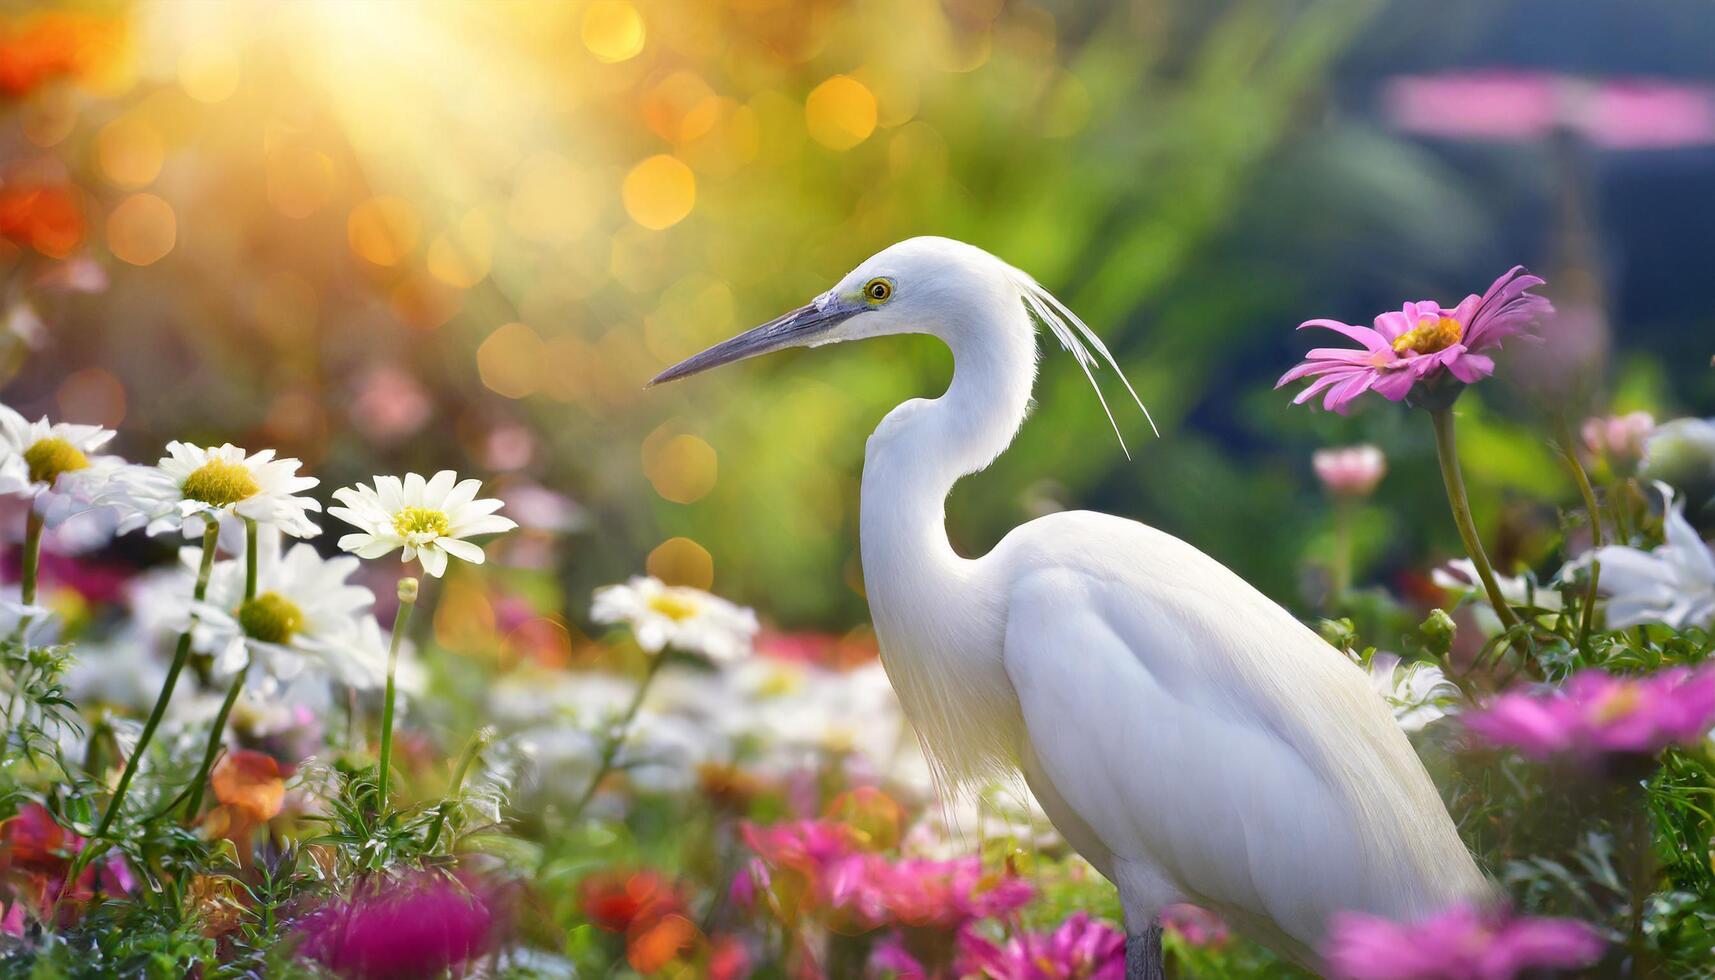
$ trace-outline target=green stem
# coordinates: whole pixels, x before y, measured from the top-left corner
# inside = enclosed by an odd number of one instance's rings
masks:
[[[213,723],[199,768],[188,790],[189,795],[185,815],[187,821],[194,819],[200,809],[207,781],[222,744],[226,725],[237,700],[241,694],[250,665],[249,658],[234,678]],[[255,598],[258,578],[257,525],[253,519],[244,517],[246,547],[244,599],[248,602]]]
[[[200,810],[206,784],[223,743],[223,735],[231,713],[241,693],[250,665],[247,657],[246,664],[235,676],[213,723],[199,768],[187,791],[188,797],[184,816],[187,821],[193,820]]]
[[[398,652],[402,637],[407,630],[417,596],[419,584],[417,579],[408,577],[399,581],[398,592],[400,603],[390,639],[381,726],[379,764],[377,780],[378,810],[385,810],[388,800],[393,738],[393,724],[396,700],[396,671]]]
[[[477,730],[467,744],[456,763],[446,800],[437,808],[435,817],[425,841],[425,852],[431,852],[438,842],[448,811],[458,796],[469,769],[475,759],[492,737],[492,730],[485,726]]]
[[[1494,572],[1476,531],[1458,459],[1453,417],[1449,408],[1430,410],[1434,427],[1440,468],[1453,516],[1464,546],[1474,565],[1481,583],[1504,629],[1509,630],[1518,625],[1518,620],[1501,593]]]
[[[32,507],[27,516],[22,560],[21,601],[24,606],[35,605],[37,593],[41,541],[44,525],[43,518]]]
[[[244,598],[247,602],[255,598],[258,578],[258,560],[257,549],[258,529],[255,520],[247,517],[244,520],[246,544],[245,556],[246,572]]]
[[[1331,597],[1336,605],[1342,601],[1350,589],[1353,575],[1352,533],[1353,501],[1342,495],[1334,500],[1334,551],[1332,567]]]
[[[92,837],[103,837],[118,814],[139,765],[164,715],[182,671],[189,658],[195,614],[193,609],[191,623],[180,636],[177,648],[161,691],[122,773],[100,823]],[[210,518],[206,523],[202,545],[202,554],[193,595],[196,602],[201,602],[205,597],[218,541],[219,525]]]
[[[1587,474],[1577,457],[1570,428],[1563,416],[1557,416],[1561,455],[1577,486],[1583,500],[1591,530],[1591,552],[1603,547],[1604,539],[1600,508]],[[1599,585],[1600,563],[1592,559],[1584,598],[1576,644],[1578,649],[1584,650],[1590,633]]]
[[[624,745],[630,729],[651,685],[666,657],[666,652],[662,651],[651,656],[645,674],[625,711],[611,731],[610,737],[606,740],[597,769],[585,790],[569,813],[568,820],[575,820],[589,804],[608,774],[612,772],[614,762],[620,749]]]

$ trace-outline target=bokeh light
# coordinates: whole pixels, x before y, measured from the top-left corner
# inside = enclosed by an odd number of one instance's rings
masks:
[[[598,60],[610,63],[626,61],[637,56],[644,47],[646,31],[642,16],[634,5],[624,0],[593,0],[585,10],[582,23],[582,38],[586,47]]]
[[[414,250],[421,232],[420,220],[414,207],[405,199],[394,196],[379,196],[364,202],[351,211],[347,224],[348,242],[353,253],[371,263],[381,266],[396,266]]]
[[[669,584],[704,589],[714,588],[714,565],[712,555],[701,545],[687,537],[673,537],[665,541],[649,552],[644,565],[647,573]]]
[[[694,174],[686,164],[670,155],[661,154],[646,159],[633,168],[625,177],[622,194],[626,211],[636,223],[648,229],[657,230],[668,228],[682,220],[691,212],[696,200],[696,184]]]
[[[125,199],[108,215],[106,230],[108,247],[117,258],[132,265],[147,266],[159,261],[172,251],[177,241],[177,217],[171,205],[159,196],[148,193],[137,193]]]
[[[805,105],[805,117],[810,135],[819,143],[833,150],[848,150],[866,141],[876,128],[878,112],[875,96],[863,83],[850,76],[836,75],[826,80],[810,92]]]

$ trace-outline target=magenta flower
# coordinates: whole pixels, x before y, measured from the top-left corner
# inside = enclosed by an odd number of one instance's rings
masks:
[[[1025,933],[1014,936],[1003,945],[994,944],[973,931],[968,931],[961,937],[962,957],[959,975],[1005,980],[1122,980],[1125,974],[1125,935],[1110,925],[1080,912],[1070,916],[1051,933]]]
[[[1160,917],[1163,928],[1178,935],[1185,942],[1194,946],[1217,946],[1226,942],[1230,934],[1227,924],[1215,913],[1195,905],[1185,904],[1175,904],[1164,909]]]
[[[918,859],[891,861],[878,855],[865,855],[837,864],[827,880],[827,895],[830,905],[855,910],[861,919],[876,923],[950,931],[969,923],[1010,913],[1028,904],[1035,892],[1030,884],[1010,874],[985,874],[977,857],[941,861]]]
[[[1526,755],[1540,759],[1562,754],[1587,755],[1602,753],[1651,755],[1670,744],[1690,744],[1702,739],[1715,724],[1715,668],[1694,672],[1686,668],[1675,668],[1645,677],[1617,677],[1592,668],[1575,675],[1561,689],[1545,694],[1511,692],[1495,698],[1486,708],[1466,715],[1465,726],[1491,744],[1516,748]]]
[[[1545,282],[1516,266],[1494,282],[1482,296],[1470,295],[1455,308],[1447,309],[1432,301],[1407,302],[1400,310],[1379,315],[1370,328],[1327,319],[1312,319],[1298,328],[1321,327],[1340,333],[1363,345],[1363,349],[1321,348],[1310,350],[1305,361],[1281,376],[1276,388],[1307,377],[1315,380],[1293,399],[1298,405],[1322,394],[1324,408],[1344,414],[1356,398],[1371,389],[1392,401],[1403,401],[1419,382],[1439,382],[1446,374],[1467,385],[1492,374],[1495,362],[1482,351],[1498,348],[1504,338],[1519,333],[1553,310],[1548,301],[1527,291]]]
[[[1598,961],[1605,944],[1589,925],[1570,919],[1520,917],[1459,906],[1414,925],[1362,914],[1344,913],[1333,918],[1325,953],[1330,975],[1343,980],[1509,980],[1530,969],[1577,969]]]
[[[307,917],[299,927],[305,938],[299,953],[321,963],[342,976],[362,980],[390,980],[439,975],[492,949],[497,926],[492,895],[478,895],[461,883],[436,874],[418,873],[363,897],[330,902]]]
[[[1582,437],[1588,451],[1594,458],[1606,458],[1617,467],[1631,468],[1642,458],[1646,441],[1655,428],[1655,420],[1649,412],[1638,411],[1622,415],[1589,418],[1582,424]]]

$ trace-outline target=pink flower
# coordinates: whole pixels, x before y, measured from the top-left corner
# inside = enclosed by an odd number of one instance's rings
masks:
[[[1654,417],[1648,412],[1639,411],[1610,417],[1592,417],[1582,424],[1582,437],[1589,452],[1595,457],[1608,459],[1612,464],[1629,468],[1642,458],[1645,441],[1655,427]]]
[[[486,952],[494,943],[497,924],[492,895],[478,895],[461,883],[438,874],[420,872],[361,897],[330,902],[309,916],[299,927],[306,937],[299,954],[324,964],[341,976],[366,980],[436,976]]]
[[[1184,941],[1194,946],[1218,946],[1225,943],[1229,937],[1229,930],[1225,922],[1215,913],[1194,905],[1178,904],[1165,908],[1161,915],[1161,922],[1165,930],[1177,933]]]
[[[977,857],[944,861],[916,859],[895,860],[859,849],[859,839],[849,826],[829,821],[802,821],[763,828],[747,824],[741,830],[746,842],[759,856],[734,883],[729,897],[741,906],[754,908],[761,890],[768,890],[783,914],[790,917],[805,912],[822,912],[840,932],[860,933],[895,925],[951,932],[970,922],[1006,914],[1028,904],[1034,892],[1029,884],[1010,874],[985,873]]]
[[[963,964],[958,974],[1002,980],[1122,980],[1125,974],[1125,935],[1117,929],[1080,911],[1072,915],[1051,933],[1023,933],[1015,936],[1002,945],[997,945],[968,930],[961,938]]]
[[[1386,473],[1386,460],[1381,450],[1373,445],[1354,446],[1318,450],[1313,453],[1312,464],[1318,478],[1329,492],[1337,496],[1368,497]]]
[[[1340,333],[1362,344],[1364,349],[1319,348],[1309,351],[1307,359],[1281,377],[1276,388],[1307,377],[1315,380],[1293,399],[1297,405],[1323,394],[1323,408],[1345,414],[1355,398],[1372,389],[1392,401],[1403,401],[1419,382],[1437,382],[1447,375],[1466,385],[1491,375],[1495,363],[1481,351],[1498,348],[1505,337],[1519,333],[1553,309],[1547,300],[1527,291],[1545,282],[1516,266],[1494,282],[1482,296],[1472,295],[1450,310],[1432,301],[1407,302],[1401,310],[1380,314],[1369,328],[1327,319],[1308,320],[1298,328],[1321,327]]]
[[[1590,926],[1575,920],[1510,916],[1459,906],[1414,925],[1362,914],[1343,913],[1332,920],[1326,953],[1330,975],[1345,980],[1509,980],[1530,969],[1572,969],[1590,965],[1600,958],[1605,944]]]
[[[1605,752],[1650,755],[1670,744],[1688,744],[1701,740],[1715,722],[1715,668],[1694,673],[1686,668],[1675,668],[1644,677],[1617,677],[1592,668],[1575,675],[1560,690],[1544,694],[1513,692],[1496,697],[1486,708],[1466,715],[1465,726],[1491,744],[1513,747],[1537,759],[1562,754],[1589,755]]]

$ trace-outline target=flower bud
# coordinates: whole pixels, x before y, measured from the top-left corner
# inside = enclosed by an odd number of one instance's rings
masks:
[[[1319,450],[1313,453],[1312,462],[1316,475],[1328,492],[1336,496],[1360,498],[1369,497],[1386,473],[1386,460],[1380,449],[1372,445],[1353,446]]]
[[[414,603],[418,597],[419,587],[419,580],[414,577],[405,577],[399,581],[397,589],[398,598],[403,603]]]
[[[1456,634],[1456,623],[1444,609],[1435,608],[1418,628],[1426,649],[1439,656],[1444,656],[1451,650]]]

